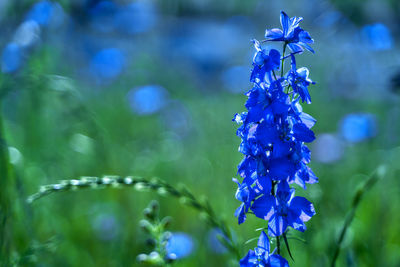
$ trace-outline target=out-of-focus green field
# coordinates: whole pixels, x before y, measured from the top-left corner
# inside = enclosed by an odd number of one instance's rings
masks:
[[[305,16],[304,26],[314,38],[316,54],[303,54],[298,66],[307,66],[316,85],[310,88],[313,103],[303,109],[318,120],[314,129],[317,136],[330,132],[338,137],[341,153],[336,161],[325,163],[313,158],[311,166],[321,182],[296,191],[301,195],[305,195],[314,203],[317,214],[307,224],[306,233],[291,232],[306,242],[289,239],[294,260],[289,260],[290,266],[328,266],[339,231],[350,208],[353,196],[359,187],[379,165],[387,165],[387,175],[365,194],[346,237],[337,266],[400,266],[400,204],[399,157],[400,110],[398,96],[390,89],[390,77],[398,68],[396,39],[389,51],[370,51],[352,39],[358,32],[358,26],[349,23],[332,28],[322,28],[316,19],[325,15],[311,12],[303,14],[307,2],[301,1],[304,5],[274,1],[270,12],[266,1],[250,1],[242,13],[239,5],[229,9],[220,3],[211,15],[197,10],[202,8],[195,5],[189,8],[183,4],[173,19],[168,4],[155,1],[159,16],[156,30],[133,38],[132,48],[120,35],[115,42],[126,42],[126,54],[133,53],[133,57],[126,57],[123,71],[112,81],[99,84],[81,70],[86,64],[72,43],[83,36],[71,34],[70,44],[65,37],[58,44],[50,35],[58,35],[53,31],[43,32],[41,44],[30,51],[17,73],[1,73],[0,81],[3,128],[6,143],[10,148],[11,171],[7,188],[0,188],[0,193],[10,196],[11,208],[9,233],[14,248],[13,257],[31,254],[30,249],[51,240],[49,248],[35,249],[33,258],[25,258],[27,266],[138,266],[136,255],[151,252],[145,241],[147,237],[138,226],[143,210],[152,199],[159,200],[162,216],[173,216],[171,231],[187,233],[193,237],[194,249],[190,256],[177,261],[173,266],[228,266],[232,255],[217,253],[210,245],[209,228],[196,211],[183,205],[176,199],[163,197],[151,192],[138,192],[131,188],[87,190],[54,194],[27,205],[26,199],[43,185],[82,176],[125,175],[160,178],[174,185],[185,184],[195,195],[207,197],[219,215],[225,218],[241,243],[259,235],[253,230],[266,224],[252,216],[240,227],[232,213],[240,203],[235,198],[236,184],[231,181],[242,156],[237,150],[240,140],[235,134],[237,125],[231,121],[234,114],[243,111],[248,87],[237,93],[226,90],[219,73],[232,64],[243,65],[250,73],[253,48],[247,37],[234,42],[243,42],[241,56],[233,55],[230,62],[203,70],[194,67],[190,57],[183,60],[166,56],[169,48],[159,44],[163,21],[196,19],[198,24],[225,21],[232,15],[243,15],[255,22],[249,35],[262,39],[264,27],[278,27],[279,9],[287,9],[291,16]],[[127,95],[130,89],[154,83],[166,89],[169,101],[161,110],[148,115],[140,115],[132,111]],[[372,113],[376,118],[377,135],[361,142],[351,143],[341,139],[340,122],[347,113]],[[27,7],[22,5],[21,13],[6,12],[15,25],[10,25],[3,19],[1,23],[11,29],[21,20]],[[243,255],[257,244],[253,242],[243,246]],[[332,147],[322,145],[322,154],[331,152]],[[265,11],[265,21],[259,12],[253,11],[258,7]],[[381,77],[377,83],[367,84],[374,76]],[[3,37],[2,49],[10,38]],[[72,49],[78,59],[70,58]],[[9,29],[6,36],[13,36]],[[246,73],[241,79],[248,80]],[[282,253],[288,258],[287,250]],[[146,45],[151,46],[141,52]]]

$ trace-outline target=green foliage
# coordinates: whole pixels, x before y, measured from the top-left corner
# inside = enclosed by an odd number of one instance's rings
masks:
[[[210,220],[208,204],[193,196],[205,195],[213,207],[213,214],[226,224],[225,232],[230,233],[232,228],[239,236],[254,236],[253,229],[266,226],[251,219],[246,227],[239,228],[233,214],[239,203],[234,201],[232,193],[237,186],[230,179],[237,174],[235,167],[242,158],[236,151],[239,141],[233,133],[235,127],[230,120],[246,97],[220,90],[221,86],[215,78],[212,83],[193,81],[192,77],[183,75],[180,66],[160,61],[151,55],[137,55],[129,70],[113,84],[99,87],[77,77],[75,69],[65,64],[57,52],[44,45],[34,53],[21,73],[11,76],[1,75],[1,85],[3,127],[0,136],[7,141],[2,143],[0,158],[0,198],[2,211],[0,224],[12,222],[11,226],[1,229],[0,241],[8,240],[9,260],[21,266],[137,266],[136,256],[142,252],[147,237],[138,229],[142,211],[150,199],[156,198],[163,204],[163,213],[174,217],[172,228],[191,233],[198,243],[195,255],[177,262],[173,266],[225,266],[232,255],[216,254],[208,245],[208,228],[195,209],[177,209],[181,202],[204,211],[206,220]],[[397,121],[398,104],[395,100],[388,102],[375,99],[346,99],[330,96],[328,76],[333,61],[313,59],[312,65],[317,74],[311,78],[318,83],[312,93],[314,104],[304,111],[315,115],[319,122],[316,126],[316,133],[335,132],[342,116],[350,112],[366,111],[375,113],[379,121],[379,134],[375,139],[346,147],[344,158],[334,163],[322,164],[313,159],[313,169],[322,182],[309,188],[310,198],[316,205],[317,214],[310,223],[305,234],[290,232],[287,237],[295,261],[290,266],[327,266],[331,261],[344,218],[348,212],[357,186],[364,183],[377,165],[385,160],[388,167],[387,175],[364,195],[343,240],[336,266],[344,266],[351,259],[355,259],[357,266],[396,266],[400,261],[399,248],[400,232],[399,219],[400,185],[399,148],[388,150],[399,145],[400,126]],[[58,180],[89,175],[98,177],[109,173],[147,177],[161,177],[169,184],[185,184],[193,190],[190,196],[183,187],[173,187],[184,196],[180,200],[162,196],[165,188],[158,190],[150,180],[141,180],[147,186],[136,188],[121,187],[117,190],[76,190],[71,193],[60,193],[28,205],[25,200],[42,185],[56,184]],[[125,96],[131,88],[151,83],[159,84],[167,88],[172,99],[180,101],[189,114],[188,134],[180,136],[160,122],[161,114],[138,116],[130,110]],[[116,222],[112,238],[104,239],[96,227],[103,214],[112,215]],[[56,250],[37,250],[52,237],[57,237]],[[157,191],[158,194],[139,194],[134,190]],[[7,148],[13,148],[13,156],[8,159]],[[251,243],[243,245],[243,251],[255,246]],[[74,189],[73,184],[61,183],[65,188]],[[43,192],[52,193],[51,187],[44,186]],[[37,261],[24,261],[33,254]],[[109,184],[96,187],[113,187]]]

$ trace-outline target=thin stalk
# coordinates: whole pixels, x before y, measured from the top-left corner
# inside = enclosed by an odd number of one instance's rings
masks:
[[[277,246],[276,244],[277,250],[277,254],[280,254],[280,237],[278,236],[276,236],[276,240]],[[277,182],[276,181],[272,181],[272,184],[271,193],[274,197],[276,196],[275,191],[275,187],[277,184]]]
[[[272,70],[273,75],[276,81],[278,80],[274,70]]]
[[[285,53],[287,44],[285,41],[283,48],[282,58],[281,63],[281,75],[279,76],[283,77],[284,67]]]
[[[276,236],[277,248],[277,254],[280,255],[280,236]]]
[[[117,176],[106,176],[102,177],[81,177],[80,179],[66,180],[59,182],[61,183],[41,186],[38,192],[32,195],[27,199],[28,203],[31,203],[45,196],[58,192],[64,192],[87,188],[110,188],[132,186],[138,191],[154,191],[163,196],[172,196],[178,198],[182,204],[193,208],[204,214],[206,220],[210,226],[219,229],[225,238],[220,238],[220,240],[223,244],[231,253],[235,255],[238,260],[241,258],[239,246],[234,240],[231,232],[224,220],[218,217],[208,201],[199,201],[187,188],[183,187],[177,188],[159,179],[153,179],[149,180],[144,178],[129,176],[125,177]]]
[[[2,117],[0,112],[0,266],[8,266],[10,261],[11,239],[11,205],[10,206],[11,200],[10,193],[12,189],[12,182],[9,174],[9,168],[8,147],[5,140],[4,134]],[[1,105],[0,108],[1,111]]]
[[[352,205],[351,209],[345,220],[340,233],[339,238],[335,246],[334,253],[331,263],[331,267],[335,267],[337,259],[340,253],[341,246],[348,229],[353,221],[356,211],[365,193],[371,189],[379,179],[383,177],[386,172],[386,166],[380,166],[374,172],[367,180],[364,184],[355,194],[353,198]]]

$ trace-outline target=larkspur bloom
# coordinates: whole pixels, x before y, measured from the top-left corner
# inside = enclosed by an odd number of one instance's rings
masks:
[[[287,78],[288,82],[293,89],[295,93],[298,93],[300,97],[303,102],[307,102],[309,104],[311,103],[311,99],[310,95],[308,91],[308,86],[311,84],[316,84],[308,77],[309,75],[309,70],[305,67],[304,67],[297,69],[296,64],[296,62],[294,54],[291,54],[291,63],[292,67],[289,73]]]
[[[312,203],[303,197],[294,197],[295,191],[294,189],[290,189],[288,183],[285,181],[281,181],[278,185],[276,196],[268,195],[264,195],[255,200],[251,208],[256,216],[269,221],[268,226],[268,234],[271,236],[279,236],[283,234],[287,228],[289,226],[295,229],[303,232],[306,228],[304,222],[308,221],[315,213]]]
[[[235,212],[239,224],[243,223],[247,218],[246,214],[251,212],[257,217],[268,221],[268,235],[277,238],[277,250],[279,255],[279,237],[286,234],[289,227],[301,231],[305,231],[306,227],[305,223],[315,215],[314,205],[303,197],[295,196],[295,189],[289,186],[294,183],[306,189],[306,184],[312,184],[318,182],[318,178],[308,165],[311,159],[311,153],[305,143],[311,143],[316,137],[311,129],[316,121],[313,117],[303,111],[300,102],[311,103],[308,87],[314,83],[309,77],[309,70],[304,67],[297,69],[295,55],[303,51],[303,47],[313,52],[309,44],[313,41],[308,33],[299,27],[302,18],[289,18],[285,13],[281,11],[281,22],[283,30],[276,29],[266,30],[266,40],[262,42],[255,40],[253,42],[256,51],[252,63],[253,67],[250,77],[253,87],[245,94],[248,98],[245,104],[247,111],[235,115],[233,120],[240,125],[236,134],[242,139],[238,151],[245,155],[238,167],[238,175],[243,178],[241,183],[236,179],[232,179],[238,186],[235,197],[242,203]],[[267,235],[263,232],[260,237],[257,249],[249,251],[247,255],[240,261],[241,266],[288,266],[287,261],[277,254],[269,253],[270,249]],[[274,49],[263,48],[261,44],[270,41],[283,41],[283,54]],[[290,58],[290,67],[285,75],[284,68],[285,60]],[[285,56],[285,49],[287,45],[292,51],[291,55]]]
[[[267,29],[265,33],[265,37],[267,41],[282,41],[288,44],[289,48],[296,53],[304,51],[303,47],[312,52],[315,51],[308,45],[313,43],[314,41],[308,32],[302,29],[299,25],[303,18],[301,17],[296,17],[290,18],[285,12],[281,11],[280,22],[281,22],[282,30],[277,28],[269,30]]]
[[[288,262],[284,258],[277,254],[271,253],[270,255],[270,245],[268,237],[263,230],[258,241],[257,247],[253,250],[250,250],[244,258],[240,260],[240,267],[260,267],[264,266],[269,267],[289,267]]]

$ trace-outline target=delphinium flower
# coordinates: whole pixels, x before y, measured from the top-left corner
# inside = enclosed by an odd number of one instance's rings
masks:
[[[268,237],[263,230],[259,238],[257,246],[254,250],[250,250],[244,258],[240,260],[240,266],[272,266],[270,267],[279,266],[289,266],[287,260],[280,256],[276,254],[270,253],[270,245]]]
[[[307,184],[318,183],[318,179],[308,165],[311,158],[310,151],[305,144],[312,142],[315,138],[312,128],[316,121],[313,117],[303,112],[300,102],[311,103],[311,98],[308,90],[308,86],[315,83],[309,78],[309,71],[306,67],[297,68],[295,55],[303,52],[303,47],[310,51],[314,52],[309,45],[314,42],[308,33],[298,26],[302,19],[297,17],[289,18],[285,13],[281,11],[281,20],[282,30],[278,29],[267,30],[264,41],[253,40],[256,51],[253,60],[253,67],[250,78],[253,86],[246,94],[248,99],[245,105],[248,111],[235,115],[233,121],[241,124],[236,133],[242,139],[238,150],[245,155],[238,167],[238,175],[243,178],[242,182],[234,179],[238,186],[235,198],[243,203],[236,210],[235,215],[238,219],[239,224],[243,223],[247,218],[246,214],[251,213],[267,222],[268,235],[276,239],[276,249],[270,254],[269,240],[266,234],[262,231],[256,250],[250,250],[246,256],[240,261],[240,266],[288,266],[287,261],[280,256],[280,239],[281,235],[287,242],[286,235],[289,227],[301,231],[305,231],[306,227],[305,223],[315,214],[313,204],[304,197],[295,196],[295,189],[289,186],[294,183],[305,189]],[[282,54],[277,50],[264,48],[263,45],[271,41],[281,41],[283,45]],[[285,61],[290,61],[290,66],[285,74]],[[287,45],[292,51],[289,55],[285,55]]]

